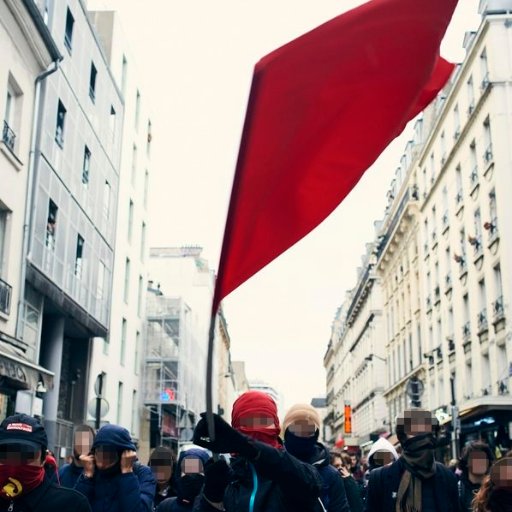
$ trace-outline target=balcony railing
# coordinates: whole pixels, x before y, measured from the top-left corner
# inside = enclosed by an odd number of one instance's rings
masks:
[[[9,315],[10,311],[12,288],[9,284],[4,281],[0,279],[0,312],[5,313],[3,314]]]
[[[462,329],[463,339],[464,343],[467,343],[471,341],[471,330],[470,323],[469,321],[464,324]]]
[[[504,309],[503,296],[499,296],[493,304],[493,322],[497,322],[500,320],[504,318]]]
[[[482,309],[478,315],[478,332],[480,333],[488,330],[488,329],[487,311],[485,307],[484,309]]]
[[[486,149],[483,156],[485,163],[490,163],[493,159],[492,145],[490,143],[489,145]]]
[[[9,147],[12,152],[13,150],[14,152],[16,135],[5,120],[4,121],[3,127],[2,138],[3,142]]]

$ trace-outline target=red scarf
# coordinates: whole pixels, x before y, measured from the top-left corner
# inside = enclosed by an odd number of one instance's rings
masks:
[[[6,499],[12,499],[29,492],[40,485],[43,481],[45,474],[43,466],[19,465],[0,465],[0,497]]]
[[[280,427],[276,404],[272,398],[268,394],[258,391],[248,391],[240,396],[233,405],[232,414],[232,427],[256,440],[277,448],[283,448],[279,440]],[[242,418],[261,416],[263,415],[273,418],[274,426],[269,428],[261,427],[249,427],[241,426],[240,422]]]

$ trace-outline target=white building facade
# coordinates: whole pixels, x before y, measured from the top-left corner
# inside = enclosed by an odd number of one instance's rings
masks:
[[[95,424],[106,422],[119,424],[128,429],[136,441],[140,436],[140,420],[142,412],[142,399],[140,395],[147,278],[147,267],[149,251],[147,240],[148,221],[147,212],[152,138],[151,123],[146,100],[133,57],[129,51],[127,38],[123,35],[120,17],[113,11],[89,11],[89,16],[94,26],[122,98],[124,114],[116,120],[121,130],[121,156],[120,160],[116,234],[115,245],[111,311],[108,336],[94,339],[89,374],[88,403],[97,400],[98,382],[102,383],[101,395],[109,404],[107,413],[96,419],[96,408],[88,412],[88,422]]]
[[[38,366],[37,344],[22,340],[18,321],[20,309],[21,280],[24,272],[23,255],[28,234],[26,230],[28,185],[31,181],[34,161],[31,151],[35,134],[34,120],[38,118],[39,100],[42,83],[54,71],[62,56],[45,23],[42,15],[32,0],[19,1],[1,0],[0,5],[0,45],[2,52],[0,63],[0,109],[2,125],[2,137],[0,141],[0,174],[2,178],[0,189],[0,419],[14,413],[17,391],[28,391],[34,395],[36,391],[53,385],[53,375],[46,369]],[[25,412],[42,412],[34,410]]]
[[[451,449],[447,444],[441,456],[451,457],[469,440],[480,438],[502,451],[511,447],[512,407],[511,383],[512,367],[512,331],[509,318],[512,286],[512,216],[507,208],[508,191],[512,190],[512,147],[512,1],[488,1],[480,2],[481,24],[476,33],[467,33],[465,40],[466,56],[443,91],[414,124],[413,136],[407,145],[388,194],[388,206],[378,230],[373,252],[374,273],[382,291],[382,326],[379,338],[387,363],[385,396],[389,426],[393,428],[397,416],[410,407],[428,408],[437,416],[452,439]],[[336,399],[352,400],[360,394],[353,387],[359,371],[351,362],[348,339],[355,326],[350,324],[350,299],[338,315],[325,359],[328,385],[327,390],[336,411],[342,406]],[[343,418],[333,414],[334,435],[342,429]],[[352,378],[341,377],[348,369]],[[343,340],[338,350],[335,339]]]

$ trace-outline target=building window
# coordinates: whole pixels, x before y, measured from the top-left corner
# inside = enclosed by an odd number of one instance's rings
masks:
[[[140,332],[138,331],[136,332],[135,347],[134,368],[134,373],[138,375],[139,371],[139,367],[140,361],[139,362],[140,344]]]
[[[136,179],[137,163],[137,146],[134,144],[132,148],[132,158],[131,179],[131,184],[135,184]]]
[[[140,102],[141,96],[139,90],[137,90],[136,93],[135,112],[135,127],[137,131],[139,127],[140,115]]]
[[[488,63],[486,49],[484,49],[481,54],[480,57],[480,70],[482,78],[481,86],[482,92],[486,89],[490,82],[489,78]]]
[[[51,251],[55,250],[55,245],[56,229],[58,209],[57,205],[50,199],[49,201],[47,221],[46,234],[45,244],[47,248]]]
[[[477,156],[476,143],[474,139],[470,145],[470,155],[469,153],[471,171],[470,178],[470,189],[472,190],[478,183],[478,169]]]
[[[100,307],[104,297],[105,281],[106,275],[106,268],[105,264],[101,261],[99,261],[98,270],[97,282],[96,293],[96,298]]]
[[[473,113],[475,106],[474,93],[474,89],[473,78],[474,77],[470,76],[467,82],[467,86],[468,106],[468,115],[470,115]]]
[[[7,233],[8,219],[10,211],[6,208],[4,204],[0,201],[0,277],[4,276],[3,275],[3,270],[5,266],[4,262],[5,258],[5,254],[7,245]]]
[[[149,174],[148,170],[145,171],[144,184],[144,207],[147,208],[148,202],[149,182]]]
[[[453,112],[454,126],[454,139],[457,140],[460,136],[461,132],[460,119],[459,109],[458,105],[456,105]]]
[[[15,152],[17,143],[17,133],[20,129],[21,117],[22,92],[16,81],[14,80],[13,76],[9,73],[7,88],[5,112],[4,121],[2,131],[2,140],[9,149],[13,152]]]
[[[75,263],[75,276],[80,280],[82,276],[83,266],[83,257],[84,243],[84,239],[78,233],[77,238],[76,248]]]
[[[117,424],[121,425],[122,423],[122,411],[123,391],[123,384],[120,380],[118,383],[117,404]]]
[[[106,180],[104,184],[103,201],[103,213],[104,217],[108,220],[110,215],[111,192],[111,187],[108,181]]]
[[[95,102],[96,90],[97,69],[96,68],[93,62],[91,62],[90,76],[89,83],[89,95],[92,101]]]
[[[115,141],[116,119],[116,112],[113,106],[111,104],[109,121],[110,139],[113,144]]]
[[[127,321],[124,317],[122,320],[121,332],[120,349],[120,363],[123,367],[125,364],[126,349],[127,327]]]
[[[126,89],[127,75],[127,60],[125,56],[126,55],[123,55],[122,60],[122,67],[121,88],[122,95],[125,96]]]
[[[82,171],[82,184],[83,184],[85,188],[87,188],[89,183],[90,163],[91,157],[91,153],[88,147],[86,146],[85,145],[84,150],[83,166]]]
[[[483,158],[485,163],[488,164],[493,161],[491,129],[489,117],[487,117],[483,124],[484,132],[484,144],[485,148]]]
[[[71,53],[72,47],[72,43],[74,23],[74,18],[69,8],[67,10],[66,19],[65,32],[64,43],[69,52]]]
[[[128,242],[131,243],[133,234],[133,226],[134,208],[134,204],[132,200],[129,201],[128,220]]]
[[[141,262],[145,260],[145,256],[146,236],[146,226],[145,222],[142,222],[141,231],[140,255]]]
[[[150,152],[152,139],[152,124],[150,120],[148,120],[147,129],[147,136],[146,153],[148,157],[150,156]]]
[[[55,139],[58,145],[62,148],[64,143],[64,138],[65,120],[67,111],[62,102],[59,99],[58,104]]]
[[[139,317],[141,317],[142,313],[143,294],[144,292],[143,281],[143,277],[139,275],[138,288],[138,295],[137,312]]]
[[[138,411],[139,412],[138,408],[137,395],[137,391],[133,389],[132,396],[132,410],[131,427],[131,431],[132,435],[137,433]]]
[[[128,304],[129,295],[129,291],[130,271],[130,266],[131,266],[129,258],[126,258],[125,265],[124,287],[124,302]]]
[[[109,353],[110,345],[110,341],[109,334],[106,334],[108,335],[104,338],[103,339],[103,354],[108,355]]]

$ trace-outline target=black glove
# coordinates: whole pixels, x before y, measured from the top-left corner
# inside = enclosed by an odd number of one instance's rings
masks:
[[[215,434],[215,440],[211,441],[209,435],[206,417],[206,413],[201,413],[201,418],[194,430],[193,443],[217,453],[237,453],[248,458],[255,458],[258,454],[258,450],[250,441],[248,437],[240,433],[234,429],[217,414],[213,414]]]
[[[223,501],[225,489],[230,482],[230,468],[224,459],[220,458],[216,462],[211,459],[204,465],[205,482],[203,492],[204,496],[211,502],[218,503]]]

